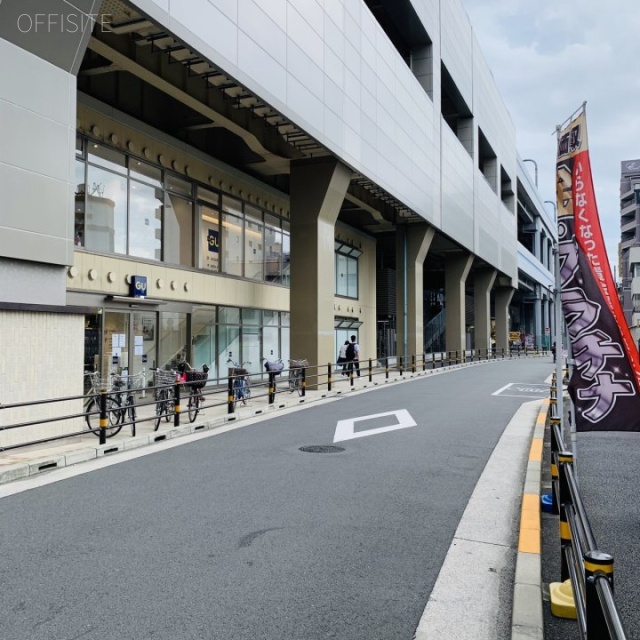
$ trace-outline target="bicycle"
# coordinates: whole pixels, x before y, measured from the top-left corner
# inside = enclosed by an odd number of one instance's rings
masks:
[[[188,363],[183,363],[180,367],[183,377],[183,382],[187,384],[189,388],[188,411],[189,420],[192,424],[196,419],[204,400],[202,389],[205,385],[208,378],[209,367],[205,363],[202,367],[202,371],[193,370]]]
[[[101,428],[99,424],[100,400],[103,384],[101,381],[99,372],[85,372],[85,376],[89,378],[90,382],[89,389],[86,394],[86,399],[84,405],[84,411],[85,419],[88,429],[96,436],[100,436]],[[121,407],[121,401],[118,393],[124,382],[118,374],[110,373],[110,390],[107,395],[106,400],[106,408],[109,425],[105,429],[105,436],[108,438],[117,434],[122,428],[122,421],[123,415]]]
[[[119,424],[120,428],[126,424],[131,425],[131,435],[136,436],[136,414],[135,393],[142,388],[144,373],[140,373],[121,377],[122,381],[122,386],[126,386],[126,391],[120,391],[116,392],[117,402],[119,408],[114,411],[119,415]],[[124,404],[121,398],[124,394]]]
[[[229,376],[233,378],[233,397],[234,409],[238,402],[242,402],[243,406],[247,404],[251,397],[250,380],[250,375],[248,370],[244,368],[245,363],[251,365],[251,361],[246,361],[241,364],[236,363],[230,358],[226,361],[234,366],[229,368]]]
[[[289,375],[288,380],[289,386],[289,390],[292,394],[296,390],[301,397],[303,391],[302,380],[302,368],[308,367],[309,363],[305,358],[301,360],[289,360]]]
[[[153,386],[156,387],[155,394],[155,426],[154,431],[157,431],[164,416],[165,421],[169,422],[175,409],[174,404],[175,404],[173,390],[169,385],[174,385],[176,381],[176,372],[172,370],[169,371],[165,370],[157,369],[153,371],[154,377]]]

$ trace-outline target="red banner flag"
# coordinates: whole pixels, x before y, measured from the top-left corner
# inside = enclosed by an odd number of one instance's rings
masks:
[[[620,303],[609,265],[598,214],[591,173],[585,115],[584,111],[558,133],[557,174],[557,204],[562,308],[575,362],[568,389],[575,406],[576,431],[640,431],[640,360]]]

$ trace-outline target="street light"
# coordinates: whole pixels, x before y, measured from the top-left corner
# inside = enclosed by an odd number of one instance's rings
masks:
[[[524,159],[523,162],[531,162],[534,164],[535,172],[534,171],[535,186],[538,187],[538,166],[537,162],[533,159]]]

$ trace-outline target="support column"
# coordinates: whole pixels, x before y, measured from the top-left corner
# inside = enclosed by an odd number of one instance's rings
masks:
[[[291,223],[291,274],[290,307],[291,316],[290,353],[292,358],[307,358],[311,364],[325,364],[334,360],[334,317],[333,308],[335,289],[335,261],[334,254],[335,224],[351,178],[351,170],[332,158],[319,158],[314,160],[295,161],[291,162],[290,189]],[[310,380],[309,389],[314,385]]]
[[[495,291],[495,319],[496,345],[497,353],[501,353],[503,349],[508,353],[509,343],[509,305],[516,290],[510,287],[498,287]]]
[[[397,322],[397,355],[403,355],[405,360],[409,356],[423,353],[424,347],[424,308],[423,263],[436,231],[425,223],[399,226],[396,235],[396,278]]]
[[[491,323],[491,309],[490,305],[491,295],[491,291],[497,275],[497,270],[493,269],[483,269],[476,272],[474,279],[474,344],[475,348],[485,351],[490,349]]]
[[[445,294],[446,316],[446,330],[445,343],[447,351],[462,351],[466,349],[465,316],[465,283],[473,262],[474,257],[468,254],[463,256],[453,257],[447,260],[445,268]]]
[[[541,295],[538,291],[534,303],[534,339],[536,347],[540,348],[542,346],[542,342],[544,338],[544,330],[542,318],[542,304]],[[536,284],[536,290],[539,291],[539,286]]]

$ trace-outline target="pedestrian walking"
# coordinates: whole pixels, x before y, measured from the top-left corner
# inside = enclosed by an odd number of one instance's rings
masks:
[[[355,371],[358,377],[360,377],[360,368],[359,363],[360,355],[360,348],[355,335],[351,335],[351,342],[348,343],[346,355],[348,363],[348,368],[349,372]]]
[[[342,365],[341,375],[345,376],[348,375],[347,366],[348,368],[347,350],[349,343],[347,339],[340,348],[338,356],[337,363]]]

